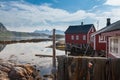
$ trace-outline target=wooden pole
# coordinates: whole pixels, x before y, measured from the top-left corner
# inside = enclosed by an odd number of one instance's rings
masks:
[[[54,79],[52,80],[56,80],[56,43],[55,42],[56,38],[55,33],[55,29],[53,29],[53,70],[52,70],[54,74]]]
[[[55,38],[55,29],[53,29],[53,67],[56,67],[56,58],[55,60],[56,56],[56,52],[55,48],[56,50]]]
[[[106,36],[107,40],[106,45],[106,56],[108,59],[108,47],[109,49],[108,42],[108,36]]]

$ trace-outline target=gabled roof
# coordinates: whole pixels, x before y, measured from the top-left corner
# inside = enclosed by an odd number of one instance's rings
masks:
[[[94,26],[93,24],[84,24],[86,25],[81,25],[69,26],[69,28],[64,32],[67,34],[74,34],[83,33],[87,34],[90,29],[90,28]]]
[[[94,33],[91,35],[93,36],[101,33],[113,31],[120,30],[120,20],[110,25],[105,27]]]

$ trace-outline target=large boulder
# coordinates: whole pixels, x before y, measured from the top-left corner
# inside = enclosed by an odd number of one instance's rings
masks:
[[[35,67],[29,64],[21,65],[23,64],[15,64],[11,62],[2,60],[0,60],[0,80],[42,80],[42,76],[41,78],[40,73],[38,70],[37,71]]]

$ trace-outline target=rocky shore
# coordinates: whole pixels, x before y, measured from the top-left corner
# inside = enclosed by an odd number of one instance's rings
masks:
[[[29,64],[23,64],[25,65],[21,64],[16,64],[9,61],[7,61],[0,59],[0,80],[43,80],[41,76],[40,77],[40,72],[38,69],[37,71],[35,67],[37,66],[33,66]]]

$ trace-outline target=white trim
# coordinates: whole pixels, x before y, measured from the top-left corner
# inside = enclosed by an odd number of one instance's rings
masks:
[[[105,38],[107,37],[105,36],[98,35],[99,43],[106,43],[107,42]],[[103,37],[103,40],[101,40],[101,37]]]
[[[89,43],[90,39],[89,38],[89,35],[91,37],[91,35],[90,35],[89,34],[92,29],[96,29],[94,27],[94,25],[92,25],[88,32],[86,36],[87,43]],[[93,33],[95,32],[90,33],[92,34]],[[88,42],[88,38],[89,40]]]
[[[109,40],[109,53],[116,57],[116,58],[120,58],[120,36],[118,37],[110,37]],[[118,53],[114,53],[110,51],[110,45],[111,39],[118,39]]]
[[[88,34],[90,32],[92,28],[95,28],[93,26],[89,29]]]
[[[96,36],[92,36],[94,37],[94,50],[96,50]]]

